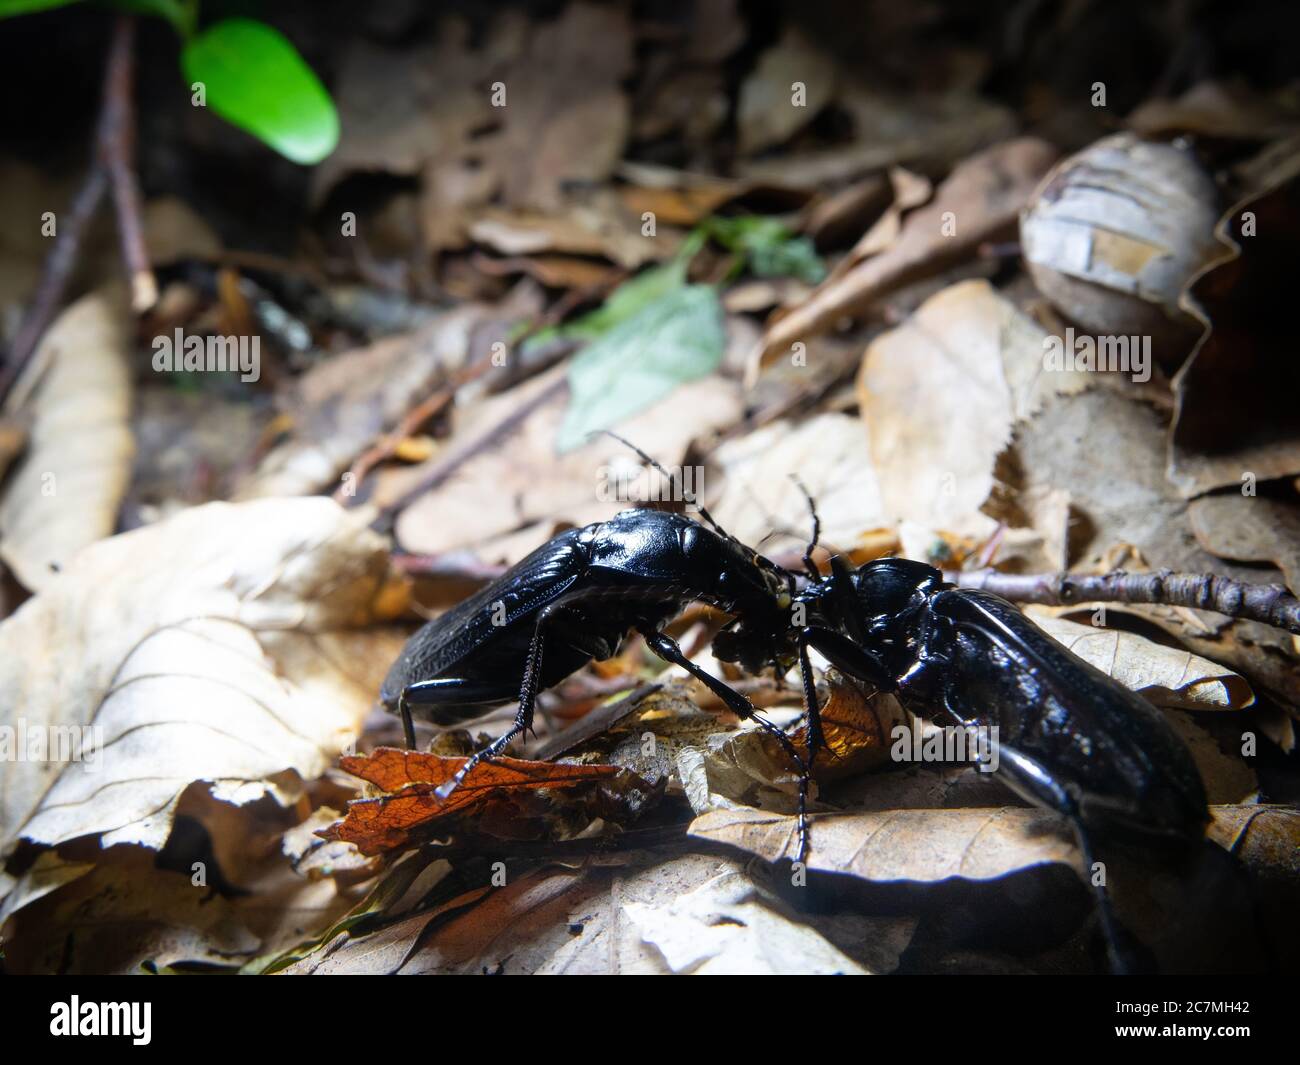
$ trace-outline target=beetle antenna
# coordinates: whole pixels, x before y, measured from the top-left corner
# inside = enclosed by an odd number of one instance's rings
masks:
[[[822,575],[813,561],[813,554],[819,543],[821,531],[821,524],[814,499],[809,491],[797,474],[791,474],[791,479],[798,489],[804,496],[810,512],[812,524],[812,535],[803,555],[804,567],[811,580],[816,581],[820,580]]]
[[[631,450],[668,480],[676,497],[680,495],[682,500],[694,506],[706,523],[720,535],[729,540],[737,542],[712,516],[693,494],[687,495],[684,486],[680,486],[677,478],[666,470],[660,463],[634,444],[609,429],[599,430],[597,435],[601,434],[609,436],[618,441]]]

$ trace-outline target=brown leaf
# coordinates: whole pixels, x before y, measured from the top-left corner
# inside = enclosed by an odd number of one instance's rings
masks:
[[[1208,551],[1221,558],[1250,562],[1270,562],[1281,569],[1293,594],[1300,593],[1300,508],[1295,503],[1269,498],[1230,493],[1196,499],[1188,506],[1191,525],[1199,543]]]
[[[1082,624],[1059,618],[1044,616],[1035,612],[1032,621],[1071,651],[1131,690],[1139,692],[1158,705],[1199,710],[1240,710],[1254,703],[1254,696],[1244,679],[1232,671],[1182,649],[1154,642],[1135,633]]]
[[[469,459],[452,478],[419,497],[399,514],[396,527],[397,538],[406,550],[434,554],[465,547],[472,548],[482,561],[513,563],[550,538],[559,522],[580,525],[609,518],[632,503],[615,492],[601,493],[601,471],[634,471],[639,461],[624,445],[606,435],[557,457],[554,444],[564,415],[564,402],[556,400],[530,414],[510,439]],[[680,464],[692,439],[732,424],[740,414],[739,387],[733,382],[716,375],[679,386],[666,400],[616,426],[618,432],[666,465]],[[446,453],[490,430],[532,397],[553,384],[566,370],[560,367],[458,412]],[[390,472],[377,478],[376,502],[392,498],[423,477],[425,466]]]
[[[741,87],[737,115],[741,153],[752,154],[783,142],[811,121],[834,96],[836,73],[834,61],[817,48],[795,27],[789,27],[777,44],[763,53],[756,67]],[[805,98],[800,104],[792,101],[792,82],[804,85]]]
[[[789,349],[790,345],[829,330],[838,319],[866,311],[876,300],[903,285],[935,273],[969,255],[980,243],[992,239],[1013,226],[1037,183],[1056,153],[1047,143],[1030,137],[1002,143],[971,157],[955,168],[930,204],[909,213],[898,239],[887,251],[861,262],[844,276],[817,289],[807,303],[776,321],[750,356],[748,378],[753,381],[761,367]]]
[[[504,198],[509,206],[554,209],[562,204],[561,187],[570,182],[597,182],[609,177],[622,155],[629,122],[627,100],[620,85],[631,69],[633,45],[630,20],[623,10],[575,0],[554,20],[534,26],[519,65],[503,77],[508,106],[498,109],[503,130],[491,146],[497,170],[502,176]]]
[[[854,777],[887,763],[892,742],[891,730],[906,720],[906,715],[893,695],[878,692],[870,693],[860,685],[831,669],[826,674],[828,697],[820,709],[826,749],[818,754],[815,775],[819,781],[832,781]],[[807,750],[807,726],[805,722],[793,733],[792,740],[798,750]]]
[[[904,324],[878,337],[866,350],[857,379],[857,392],[888,521],[913,521],[929,529],[987,537],[997,524],[979,511],[994,488],[995,461],[1011,437],[1013,424],[1032,414],[1051,393],[1077,391],[1085,387],[1086,375],[1073,372],[1043,373],[1045,333],[984,281],[969,281],[950,286],[928,300]]]
[[[389,337],[324,361],[298,379],[288,403],[295,424],[291,437],[271,450],[235,494],[236,499],[308,495],[335,488],[351,462],[470,359],[477,330],[487,327],[498,316],[511,317],[510,309],[470,303],[451,310],[410,334]]]
[[[1005,807],[995,809],[901,810],[814,816],[810,822],[808,866],[814,870],[846,874],[873,881],[906,880],[932,882],[954,877],[979,880],[996,878],[1029,866],[1051,862],[1074,865],[1079,861],[1077,847],[1065,822],[1053,812],[1021,807]],[[794,858],[798,844],[794,817],[744,808],[710,811],[696,818],[689,827],[691,836],[733,846],[772,862]]]
[[[449,781],[468,759],[393,748],[380,748],[368,756],[352,756],[341,759],[341,767],[390,793],[382,797],[351,802],[344,821],[319,833],[324,839],[351,841],[365,854],[376,854],[408,845],[413,839],[457,818],[470,814],[485,815],[485,807],[522,793],[542,789],[571,789],[629,775],[616,766],[559,764],[504,757],[481,763],[445,801],[433,793],[441,785]]]

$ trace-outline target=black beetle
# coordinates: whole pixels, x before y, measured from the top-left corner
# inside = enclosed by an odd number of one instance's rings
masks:
[[[1063,813],[1075,829],[1087,867],[1093,867],[1092,833],[1138,835],[1185,845],[1200,842],[1209,816],[1203,783],[1189,750],[1158,708],[1068,650],[1007,601],[987,592],[958,589],[927,564],[892,557],[873,561],[855,570],[834,556],[829,574],[811,579],[792,601],[786,645],[775,652],[773,662],[800,660],[809,725],[806,764],[811,770],[822,735],[807,649],[814,648],[839,670],[879,689],[896,693],[904,706],[921,717],[951,726],[997,728],[999,778],[1029,802]],[[715,639],[714,652],[723,661],[751,660],[773,644],[773,635],[744,620]],[[1098,905],[1114,968],[1125,969],[1118,930],[1104,888],[1097,888]],[[813,575],[810,546],[804,561]]]
[[[705,602],[751,623],[753,631],[773,634],[770,647],[750,636],[743,657],[752,664],[774,659],[796,587],[793,576],[722,531],[701,508],[712,529],[680,515],[644,509],[625,510],[609,520],[559,534],[482,590],[415,632],[390,670],[380,691],[383,706],[402,717],[408,746],[414,746],[413,709],[440,725],[472,720],[497,705],[519,699],[517,718],[508,732],[472,757],[438,793],[446,798],[481,760],[500,754],[532,724],[536,696],[592,660],[612,657],[629,631],[639,632],[654,653],[697,677],[742,718],[751,718],[777,738],[800,770],[800,826],[809,778],[799,755],[785,733],[764,720],[745,697],[691,662],[662,627],[694,600]]]

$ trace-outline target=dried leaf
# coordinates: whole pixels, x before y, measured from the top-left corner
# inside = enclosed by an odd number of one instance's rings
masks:
[[[352,801],[343,822],[319,833],[324,839],[350,841],[364,854],[376,854],[406,846],[416,839],[467,815],[488,816],[483,808],[529,791],[574,789],[600,782],[635,789],[636,779],[616,766],[540,762],[504,757],[483,763],[445,800],[435,795],[436,788],[449,781],[468,759],[381,747],[368,756],[343,757],[341,767],[389,793],[381,798]]]
[[[1159,706],[1198,710],[1240,710],[1254,703],[1254,695],[1245,680],[1237,674],[1207,659],[1180,649],[1153,642],[1135,633],[1080,624],[1066,619],[1035,615],[1034,622],[1071,651],[1125,686],[1142,694]]]
[[[235,494],[237,499],[306,495],[334,488],[350,463],[468,360],[475,333],[497,312],[483,304],[470,304],[456,308],[409,335],[389,337],[321,363],[298,380],[290,405],[295,421],[293,434],[265,456],[252,476]]]
[[[806,544],[811,530],[807,500],[791,476],[797,476],[816,501],[824,542],[841,550],[853,549],[864,533],[888,523],[880,498],[878,476],[859,422],[851,416],[835,413],[821,413],[800,421],[778,421],[728,441],[718,448],[713,457],[724,477],[721,493],[712,498],[708,506],[727,530],[743,542],[762,545],[765,552]]]
[[[1287,501],[1232,493],[1195,499],[1188,506],[1191,527],[1199,543],[1208,551],[1221,558],[1249,562],[1270,562],[1281,569],[1293,594],[1300,592],[1300,507]]]
[[[878,337],[866,350],[857,380],[859,404],[870,440],[871,457],[880,477],[881,495],[889,521],[912,521],[931,529],[986,538],[997,524],[979,511],[993,490],[995,464],[1017,420],[1030,416],[1049,394],[1082,390],[1087,375],[1077,372],[1043,373],[1046,334],[982,280],[955,284],[927,300],[906,323]]]
[[[977,880],[993,879],[1026,867],[1050,862],[1077,865],[1078,851],[1066,823],[1055,813],[1022,807],[1006,807],[994,809],[900,810],[816,816],[810,822],[808,866],[813,870],[846,874],[873,881],[906,880],[932,882],[954,877]],[[769,861],[793,860],[798,846],[794,817],[751,809],[713,810],[695,818],[690,827],[691,836],[736,847]]]
[[[701,975],[808,974],[867,974],[872,972],[843,953],[812,928],[795,920],[787,907],[741,872],[727,870],[695,889],[658,904],[629,902],[623,906],[628,919],[636,926],[643,940],[656,946],[672,972]],[[892,963],[885,972],[897,965],[897,956],[910,934],[889,953]]]
[[[132,396],[127,309],[119,290],[105,290],[84,297],[63,312],[44,335],[29,371],[10,397],[9,410],[21,405],[30,421],[28,447],[7,478],[0,504],[0,556],[27,588],[38,590],[48,585],[80,549],[112,533],[128,482],[135,448],[129,423]]]
[[[561,190],[567,183],[600,181],[610,176],[622,154],[629,124],[628,107],[621,85],[632,67],[633,45],[630,21],[625,11],[579,0],[566,6],[557,19],[534,25],[521,61],[504,79],[507,106],[499,110],[504,128],[491,149],[502,177],[504,198],[509,205],[554,209],[562,204]]]
[[[266,794],[291,799],[283,774],[317,778],[357,735],[383,671],[400,646],[400,634],[388,628],[357,634],[347,631],[392,616],[405,606],[405,590],[390,577],[384,541],[366,528],[366,515],[348,514],[326,499],[206,505],[163,522],[100,542],[83,551],[60,577],[0,625],[0,698],[13,745],[43,736],[49,757],[15,762],[2,777],[0,840],[7,854],[21,837],[48,845],[101,833],[103,846],[131,842],[158,849],[167,838],[177,800],[193,781],[204,780],[225,801],[241,805]]]
[[[741,153],[752,154],[785,141],[812,120],[834,96],[836,74],[834,63],[811,43],[798,29],[792,26],[786,30],[778,44],[763,53],[754,70],[741,86],[737,117]],[[793,99],[793,83],[803,86],[803,98],[797,102]]]
[[[978,245],[1014,225],[1020,211],[1055,154],[1048,144],[1028,137],[1003,143],[973,156],[955,168],[930,204],[909,214],[898,239],[887,251],[864,261],[843,276],[823,284],[806,303],[775,322],[750,357],[748,373],[752,382],[762,367],[795,344],[827,331],[841,318],[867,311],[874,301],[905,284],[933,274],[970,254]]]
[[[397,517],[397,538],[405,549],[433,554],[467,547],[484,561],[514,563],[554,535],[560,522],[577,525],[607,519],[628,506],[650,483],[639,472],[639,460],[620,442],[603,435],[566,455],[557,455],[555,441],[565,412],[558,400],[534,412],[504,445],[476,455],[459,468],[456,477],[418,498]],[[617,431],[667,466],[681,463],[692,439],[732,424],[740,414],[740,396],[737,384],[714,375],[680,386],[663,402],[620,424]],[[487,432],[533,396],[552,385],[566,371],[561,367],[458,413],[450,448]],[[398,494],[427,471],[423,465],[377,477],[376,502]],[[614,475],[627,476],[626,493],[616,490],[622,483]],[[671,404],[672,417],[664,416]]]

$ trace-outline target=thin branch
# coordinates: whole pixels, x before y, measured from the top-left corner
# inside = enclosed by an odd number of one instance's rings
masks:
[[[1300,634],[1300,601],[1281,584],[1251,584],[1212,574],[1177,573],[1167,570],[1144,573],[1114,572],[1100,575],[1052,574],[1019,575],[986,570],[945,574],[946,579],[964,588],[985,590],[1015,602],[1048,605],[1068,605],[1093,602],[1158,604],[1199,609],[1254,621]]]
[[[150,264],[143,231],[140,188],[133,164],[136,134],[133,100],[134,76],[134,17],[123,14],[118,16],[109,53],[105,86],[105,106],[99,129],[98,146],[100,157],[110,176],[123,260],[130,279],[132,309],[138,314],[152,307],[158,298],[157,282]]]
[[[492,354],[487,354],[454,374],[450,382],[436,391],[406,414],[395,428],[385,435],[354,462],[343,480],[343,484],[334,494],[335,501],[345,506],[353,505],[357,498],[356,491],[375,466],[393,456],[402,441],[417,432],[419,428],[444,409],[452,400],[461,387],[483,376],[493,367]]]
[[[92,159],[84,181],[64,215],[59,219],[58,236],[44,263],[41,279],[0,372],[0,402],[6,397],[23,372],[60,307],[79,255],[84,237],[106,191],[112,186],[124,258],[131,278],[133,307],[153,305],[158,289],[147,259],[140,219],[139,191],[132,164],[135,134],[132,100],[134,19],[122,14],[115,24],[105,70]]]
[[[498,446],[511,437],[534,412],[558,398],[568,390],[568,380],[562,375],[554,380],[477,437],[452,454],[435,463],[419,482],[395,501],[384,507],[374,526],[381,529],[389,528],[396,515],[417,498],[446,481],[469,460]]]
[[[78,258],[85,231],[95,215],[108,185],[107,173],[96,160],[91,166],[82,185],[71,202],[68,210],[58,221],[58,229],[54,245],[47,256],[37,288],[10,347],[7,360],[0,372],[0,403],[7,396],[34,353],[38,343],[60,307],[64,294]]]

